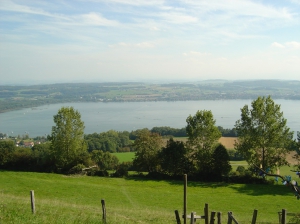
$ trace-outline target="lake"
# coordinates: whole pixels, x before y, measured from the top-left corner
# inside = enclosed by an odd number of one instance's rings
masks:
[[[51,133],[51,129],[54,124],[53,117],[62,106],[72,106],[81,113],[81,117],[85,124],[85,133],[90,134],[95,132],[98,133],[110,130],[123,131],[130,131],[143,128],[151,128],[157,126],[169,126],[175,128],[181,128],[186,126],[186,118],[190,115],[194,115],[197,110],[211,110],[216,121],[216,125],[225,128],[233,128],[237,120],[240,119],[240,109],[246,104],[250,106],[252,100],[215,100],[193,101],[159,102],[126,102],[122,103],[116,102],[105,103],[101,102],[97,103],[68,103],[54,104],[8,112],[0,114],[0,132],[13,136],[28,134],[30,137],[43,136]],[[283,115],[287,120],[287,125],[293,132],[300,131],[300,101],[292,100],[274,100],[276,104],[280,104]]]

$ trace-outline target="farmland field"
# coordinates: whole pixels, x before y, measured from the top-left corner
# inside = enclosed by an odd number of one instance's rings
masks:
[[[181,181],[157,181],[142,179],[105,178],[82,176],[68,176],[53,174],[0,171],[0,223],[100,223],[102,216],[100,199],[106,199],[107,223],[175,223],[174,210],[178,209],[181,214],[183,206],[183,185]],[[209,210],[222,212],[222,221],[226,223],[227,212],[232,211],[237,220],[241,223],[250,223],[254,209],[258,209],[258,223],[278,223],[278,212],[285,208],[289,212],[300,212],[299,207],[300,203],[293,195],[290,189],[282,185],[255,185],[212,183],[189,182],[187,191],[188,203],[188,212],[195,211],[202,216],[204,204],[209,203]],[[35,190],[36,214],[31,215],[29,190]]]

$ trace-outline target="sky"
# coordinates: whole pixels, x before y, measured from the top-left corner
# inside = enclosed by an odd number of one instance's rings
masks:
[[[176,81],[218,79],[236,80],[261,79],[300,80],[300,0],[110,0],[0,0],[0,84],[77,82],[128,81]]]

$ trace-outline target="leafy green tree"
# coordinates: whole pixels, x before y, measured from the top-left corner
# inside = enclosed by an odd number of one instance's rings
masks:
[[[112,130],[108,130],[110,131],[100,133],[100,134],[95,133],[87,135],[85,135],[85,139],[88,145],[88,151],[90,152],[94,150],[101,150],[105,152],[107,151],[110,152],[116,152],[120,150],[122,148],[127,146],[131,144],[130,140],[129,139],[129,132],[119,132]]]
[[[160,135],[156,133],[152,133],[148,130],[141,130],[143,131],[139,131],[136,139],[134,143],[134,146],[136,150],[135,157],[133,162],[134,166],[139,170],[137,171],[143,171],[154,172],[158,171],[159,162],[158,155],[161,149],[163,144],[162,139]]]
[[[232,168],[230,164],[230,158],[228,153],[225,147],[221,144],[219,144],[214,151],[212,156],[213,162],[213,175],[215,178],[216,179],[220,180],[220,178],[224,175],[226,176],[230,172]]]
[[[182,141],[174,141],[171,137],[167,143],[166,147],[163,147],[160,153],[159,152],[160,164],[163,172],[171,176],[175,176],[179,175],[188,174],[192,172],[193,165],[192,164],[189,158],[189,154],[187,149]]]
[[[190,115],[186,120],[187,124],[186,129],[188,137],[187,145],[191,151],[194,158],[195,163],[197,167],[197,171],[199,175],[202,179],[209,179],[211,174],[210,173],[213,165],[212,160],[212,154],[217,144],[218,140],[221,136],[221,133],[215,125],[215,120],[213,119],[213,115],[211,111],[203,110],[201,111],[197,111],[195,115],[193,116]]]
[[[293,132],[286,126],[286,119],[284,119],[283,114],[280,110],[280,105],[275,104],[269,95],[268,97],[259,97],[251,103],[252,108],[249,108],[247,104],[241,110],[241,119],[238,120],[235,125],[238,135],[238,140],[235,145],[236,150],[241,153],[249,164],[254,164],[264,170],[282,166],[289,163],[286,160],[286,154],[292,143]]]
[[[294,157],[298,162],[295,166],[295,167],[299,172],[300,170],[300,133],[298,130],[297,132],[297,140],[295,146],[296,144],[296,152],[297,152]]]
[[[95,150],[90,154],[92,154],[91,157],[93,161],[97,164],[100,170],[105,170],[103,171],[110,170],[115,170],[117,166],[119,163],[119,161],[117,157],[108,152],[104,152],[100,150]]]
[[[8,164],[12,161],[14,153],[16,149],[16,148],[13,141],[7,140],[0,140],[0,167],[4,167],[8,166]]]
[[[35,161],[35,166],[36,170],[41,171],[51,172],[54,168],[54,162],[52,156],[52,154],[50,148],[50,142],[44,142],[46,143],[38,144],[37,144],[32,147],[33,157]]]
[[[221,136],[221,133],[215,125],[215,120],[213,119],[213,115],[211,111],[203,110],[199,111],[198,110],[194,116],[190,115],[186,120],[187,123],[186,130],[188,137],[188,143],[196,149],[200,150],[211,151],[213,150],[218,140]]]
[[[86,144],[84,140],[84,123],[81,119],[81,114],[76,110],[72,107],[62,107],[54,117],[55,126],[52,127],[52,131],[51,136],[48,137],[51,142],[50,146],[56,167],[60,170],[65,171],[69,170],[72,167],[80,163],[82,163],[81,158],[87,152],[87,148]]]

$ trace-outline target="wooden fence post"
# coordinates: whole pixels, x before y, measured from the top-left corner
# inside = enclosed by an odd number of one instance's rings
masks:
[[[286,209],[282,209],[281,220],[281,224],[286,224]]]
[[[195,217],[195,213],[193,212],[191,212],[191,215],[190,224],[194,224],[195,220],[194,215]]]
[[[184,210],[183,212],[184,224],[187,224],[187,174],[184,174],[184,206],[183,210]]]
[[[209,216],[208,205],[206,202],[204,210],[205,220],[205,224],[209,224]]]
[[[102,214],[103,212],[102,219],[105,224],[106,222],[106,213],[105,200],[103,199],[101,199],[102,209]]]
[[[32,213],[35,214],[35,201],[34,194],[34,190],[31,190],[30,193],[31,201],[31,205]]]
[[[232,220],[231,216],[232,212],[229,211],[228,214],[228,220],[227,224],[232,224]]]
[[[221,217],[222,213],[220,212],[218,212],[217,215],[217,224],[221,224]]]
[[[257,212],[259,212],[255,209],[253,213],[253,216],[251,224],[255,224],[256,222],[257,216]]]
[[[181,224],[181,222],[178,210],[175,210],[175,215],[177,224]]]
[[[212,211],[211,214],[210,220],[210,224],[214,224],[215,218],[215,216],[216,212]]]

